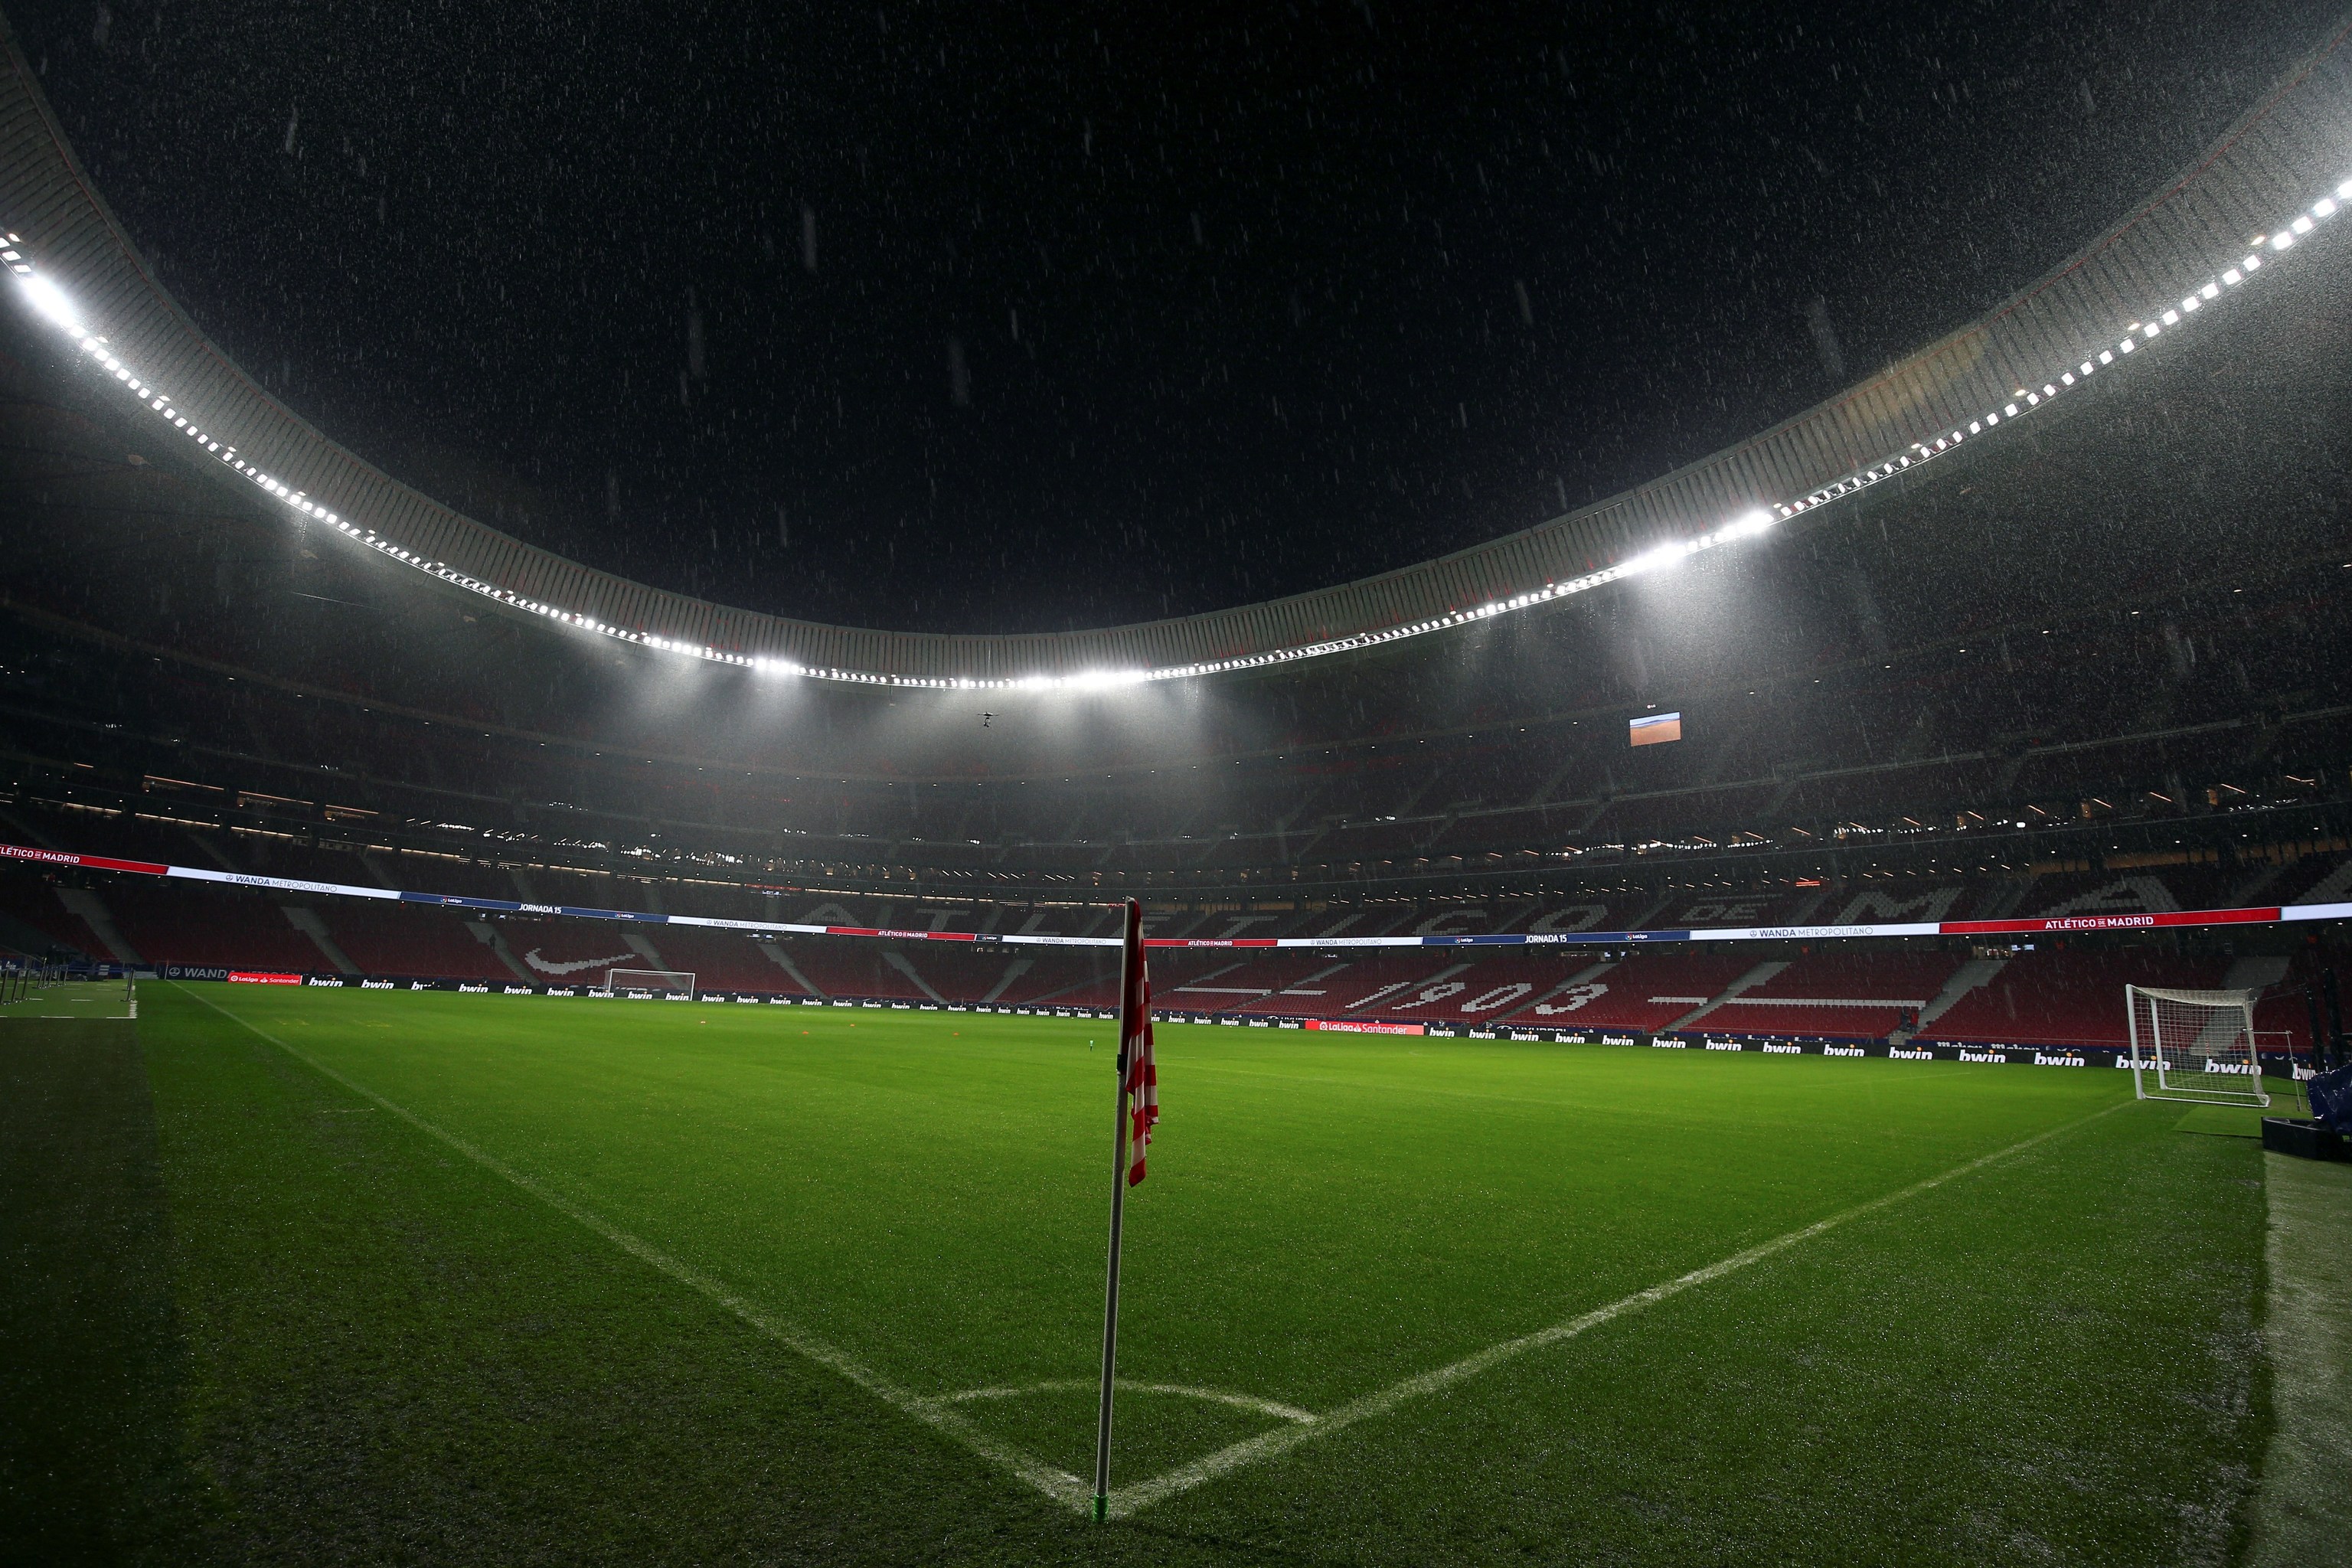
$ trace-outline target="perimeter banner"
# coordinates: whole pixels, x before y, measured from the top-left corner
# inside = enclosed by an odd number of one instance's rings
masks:
[[[1991,921],[1483,934],[1229,939],[1147,938],[1149,948],[1360,950],[1391,948],[1617,946],[1707,941],[1819,941],[1921,936],[2028,935],[2352,919],[2352,902]],[[71,868],[478,910],[775,933],[1003,945],[1117,947],[1119,938],[918,931],[704,917],[500,900],[261,876],[0,844],[0,858]]]

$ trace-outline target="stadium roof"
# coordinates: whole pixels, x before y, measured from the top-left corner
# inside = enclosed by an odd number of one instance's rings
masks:
[[[929,689],[1103,687],[1277,665],[1444,630],[1551,601],[1745,539],[1988,438],[2088,379],[2130,374],[2134,354],[2164,353],[2205,308],[2233,310],[2352,195],[2352,81],[2339,25],[2179,176],[2138,200],[2069,259],[1976,321],[1792,419],[1611,499],[1472,548],[1380,575],[1281,599],[1179,618],[1055,635],[956,636],[829,626],[765,615],[651,587],[537,548],[403,486],[291,412],[211,342],[165,291],[83,172],[12,39],[0,88],[0,221],[18,282],[92,375],[107,377],[212,460],[226,481],[247,483],[368,550],[512,612],[683,657],[856,684]]]

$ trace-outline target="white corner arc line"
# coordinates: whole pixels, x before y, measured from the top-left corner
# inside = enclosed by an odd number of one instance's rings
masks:
[[[1155,1477],[1114,1490],[1107,1511],[1113,1517],[1128,1517],[1162,1500],[1246,1466],[1283,1455],[1310,1441],[1442,1391],[1523,1354],[1571,1338],[1762,1260],[1854,1219],[1900,1203],[2137,1102],[2126,1100],[1782,1235],[1720,1260],[1532,1333],[1497,1342],[1461,1359],[1358,1398],[1307,1424],[1281,1428],[1234,1444]]]
[[[1165,1394],[1219,1404],[1301,1424],[1316,1423],[1320,1417],[1300,1407],[1242,1393],[1181,1384],[1139,1382],[1122,1378],[1116,1380],[1116,1388],[1122,1392]],[[1040,1394],[1072,1392],[1099,1392],[1098,1379],[1054,1379],[1020,1385],[995,1385],[973,1388],[941,1396],[943,1404],[1014,1398]]]
[[[842,1378],[1008,1471],[1055,1501],[1083,1512],[1091,1509],[1091,1484],[978,1428],[941,1400],[919,1394],[893,1382],[844,1351],[751,1301],[718,1279],[663,1252],[478,1147],[339,1072],[248,1020],[173,981],[176,988],[348,1090],[370,1101],[532,1196],[641,1261],[702,1295],[761,1334]]]

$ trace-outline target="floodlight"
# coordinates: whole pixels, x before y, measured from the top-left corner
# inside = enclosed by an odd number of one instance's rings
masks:
[[[47,279],[37,275],[20,276],[20,287],[34,308],[58,326],[79,334],[82,332],[79,310],[62,289]]]
[[[1620,569],[1629,574],[1650,572],[1676,565],[1693,551],[1693,546],[1682,541],[1671,541],[1654,547],[1625,562]]]
[[[1117,689],[1137,684],[1145,679],[1143,672],[1117,670],[1083,671],[1067,679],[1064,684],[1080,690],[1096,691]]]

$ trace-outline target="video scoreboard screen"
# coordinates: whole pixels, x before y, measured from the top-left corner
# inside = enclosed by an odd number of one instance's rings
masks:
[[[1682,715],[1677,711],[1633,718],[1629,722],[1630,745],[1635,747],[1677,742],[1682,739]]]

